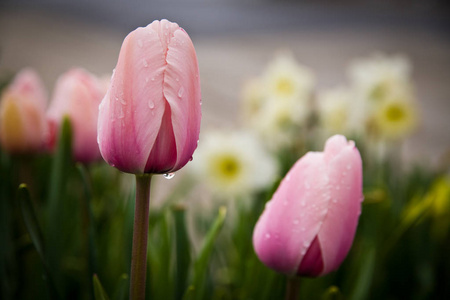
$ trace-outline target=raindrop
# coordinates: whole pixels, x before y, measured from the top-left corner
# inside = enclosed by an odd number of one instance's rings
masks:
[[[137,42],[139,47],[142,48],[143,44],[142,40],[139,39]]]
[[[289,173],[286,177],[286,181],[290,181],[290,175]]]
[[[122,107],[120,105],[119,108],[119,113],[118,117],[119,119],[123,119],[124,117],[124,112]]]
[[[155,107],[155,103],[151,100],[149,100],[148,105],[149,108],[152,109]]]
[[[350,164],[348,164],[346,168],[349,170],[352,168]]]
[[[148,65],[149,65],[147,60],[145,58],[144,61],[144,67],[148,67]]]
[[[337,203],[337,199],[335,198],[333,198],[332,201],[333,203]]]
[[[179,78],[177,77],[176,76],[176,81],[179,82]]]
[[[190,161],[194,160],[193,159],[193,156],[191,156],[189,160]]]
[[[148,77],[146,77],[145,80],[146,83],[150,82],[149,81]]]
[[[126,105],[126,102],[124,98],[121,98],[120,101],[122,105]]]
[[[306,253],[306,249],[302,249],[301,251],[301,255],[305,255]]]
[[[266,239],[270,239],[271,235],[268,233],[266,233],[265,236]]]
[[[167,179],[171,179],[176,175],[174,173],[167,173],[162,176],[165,176],[163,177]]]
[[[306,241],[303,243],[304,247],[309,247],[310,246],[310,242]]]
[[[340,190],[340,186],[338,184],[336,187],[336,190]]]
[[[153,77],[152,76],[151,81],[155,81],[155,78]]]
[[[293,222],[293,224],[297,225],[298,224],[299,224],[298,218],[297,220],[296,218]]]
[[[183,95],[184,93],[184,89],[185,88],[181,87],[178,92],[178,96],[180,99]]]
[[[301,230],[302,231],[304,232],[306,230],[305,227],[302,227]]]

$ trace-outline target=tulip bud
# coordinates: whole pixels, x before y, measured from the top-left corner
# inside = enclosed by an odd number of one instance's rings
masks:
[[[146,27],[136,29],[127,36],[122,45],[116,67],[112,77],[110,87],[100,106],[98,140],[103,158],[111,165],[125,172],[140,174],[145,173],[164,173],[173,172],[183,167],[191,158],[198,141],[201,117],[201,99],[198,64],[194,47],[187,33],[175,23],[164,20],[155,21]]]
[[[61,75],[56,84],[52,101],[47,114],[50,130],[47,143],[49,148],[54,148],[62,120],[65,115],[69,117],[73,130],[73,154],[76,161],[87,163],[92,162],[101,158],[97,142],[97,133],[98,107],[102,99],[106,92],[106,87],[103,81],[85,70],[78,68],[74,68]]]
[[[362,193],[362,164],[359,152],[352,141],[347,142],[344,136],[336,135],[327,140],[324,152],[310,152],[298,160],[283,180],[255,226],[253,237],[254,249],[260,260],[269,267],[279,272],[290,275],[309,276],[314,277],[324,275],[338,268],[346,256],[352,244],[361,209]]]
[[[47,128],[45,120],[45,110],[47,102],[47,95],[44,87],[38,75],[32,69],[25,69],[18,73],[12,83],[6,89],[1,98],[0,109],[0,140],[2,147],[11,153],[31,153],[39,151],[43,149],[46,132]]]

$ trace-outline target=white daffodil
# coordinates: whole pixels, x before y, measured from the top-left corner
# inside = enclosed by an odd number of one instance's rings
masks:
[[[375,132],[375,134],[382,138],[391,140],[403,138],[410,134],[417,125],[418,121],[416,105],[411,96],[404,92],[402,93],[399,92],[384,100],[377,104],[374,109],[373,118],[371,123]]]
[[[364,109],[361,105],[361,102],[355,97],[355,93],[351,89],[344,87],[337,87],[332,89],[320,92],[317,97],[318,103],[318,111],[319,121],[322,127],[326,131],[327,136],[331,134],[347,134],[358,133],[364,127]]]
[[[214,194],[230,196],[236,196],[248,194],[258,189],[270,186],[274,180],[277,173],[277,166],[274,158],[267,153],[259,142],[252,134],[244,132],[228,132],[215,131],[204,134],[201,138],[201,142],[195,154],[196,158],[192,164],[192,168],[196,174],[202,181]]]
[[[409,61],[405,56],[397,55],[389,57],[380,53],[376,53],[369,57],[355,60],[350,64],[349,73],[350,78],[355,88],[360,92],[362,96],[372,101],[379,101],[389,96],[392,92],[400,87],[405,88],[409,88],[410,82],[411,65]]]
[[[269,64],[263,76],[263,80],[266,97],[273,99],[276,101],[306,101],[311,95],[315,83],[313,74],[306,66],[299,65],[291,53],[281,52],[276,55],[274,60]]]

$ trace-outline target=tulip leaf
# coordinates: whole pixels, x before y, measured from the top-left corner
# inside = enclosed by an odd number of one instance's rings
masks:
[[[85,167],[79,162],[76,166],[83,183],[85,197],[84,198],[84,210],[83,217],[85,225],[87,228],[87,235],[88,261],[88,271],[90,276],[98,271],[97,266],[97,249],[95,245],[95,229],[94,225],[93,214],[91,205],[92,197],[92,190],[89,178],[89,175]]]
[[[208,269],[208,263],[213,249],[214,243],[223,226],[227,212],[226,207],[220,207],[218,215],[215,220],[212,226],[208,232],[204,240],[200,251],[197,259],[194,264],[193,286],[195,290],[195,299],[202,299],[203,295],[204,285],[204,280],[206,276]]]
[[[359,275],[354,283],[354,287],[350,297],[349,298],[350,300],[367,299],[369,294],[373,276],[374,275],[376,256],[376,252],[374,248],[370,248],[366,253],[365,258],[364,256],[360,265]]]
[[[104,289],[96,273],[93,276],[93,280],[94,292],[95,300],[109,300],[109,298]]]
[[[117,283],[115,291],[114,291],[112,299],[115,300],[126,300],[128,297],[128,292],[129,278],[128,274],[122,274],[119,279],[118,283]]]
[[[60,299],[51,273],[44,252],[43,235],[34,209],[31,200],[30,194],[26,185],[21,183],[18,190],[18,200],[24,222],[33,244],[39,256],[44,267],[45,277],[48,286],[49,294],[50,299]]]
[[[174,216],[175,224],[175,245],[176,249],[175,282],[175,299],[183,299],[183,294],[186,288],[187,279],[190,261],[190,246],[189,241],[188,234],[186,230],[185,213],[185,208],[183,204],[178,204],[172,207],[172,211]]]

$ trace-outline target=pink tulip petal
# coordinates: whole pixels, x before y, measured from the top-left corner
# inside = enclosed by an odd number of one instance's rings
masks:
[[[352,141],[347,142],[344,136],[334,136],[328,140],[325,149],[325,158],[329,166],[330,192],[332,199],[329,204],[328,212],[320,230],[318,237],[323,253],[327,254],[323,256],[324,264],[324,268],[322,274],[328,273],[338,268],[347,254],[352,244],[357,225],[358,219],[361,211],[362,191],[362,164],[360,156]]]
[[[321,247],[317,237],[315,237],[310,247],[305,255],[302,260],[298,269],[297,274],[304,276],[308,276],[313,277],[318,276],[322,272],[324,268],[324,264],[323,260]]]
[[[326,174],[326,167],[323,154],[310,152],[298,161],[284,178],[272,199],[267,205],[255,228],[253,239],[255,250],[260,260],[270,267],[282,273],[295,274],[305,255],[319,231],[327,210],[330,199],[329,195],[323,188],[329,180]]]
[[[144,28],[139,28],[129,34],[125,39],[122,46],[116,68],[116,72],[111,79],[111,86],[100,110],[99,129],[103,133],[108,133],[108,137],[101,133],[100,138],[108,140],[100,143],[101,152],[106,161],[124,171],[134,173],[143,173],[149,156],[158,134],[165,109],[165,101],[161,88],[163,81],[166,64],[164,50],[158,32],[152,29],[155,22]]]
[[[32,99],[35,104],[40,110],[45,111],[47,104],[48,95],[40,78],[34,70],[30,68],[27,68],[22,70],[15,76],[14,80],[9,87],[9,90],[12,90]]]
[[[188,35],[183,29],[179,28],[174,34],[168,45],[167,58],[167,68],[165,73],[164,86],[164,96],[170,105],[172,113],[173,130],[176,142],[177,160],[173,170],[174,172],[184,166],[191,158],[192,154],[196,148],[200,130],[201,110],[201,97],[198,66],[197,59],[194,47]]]

